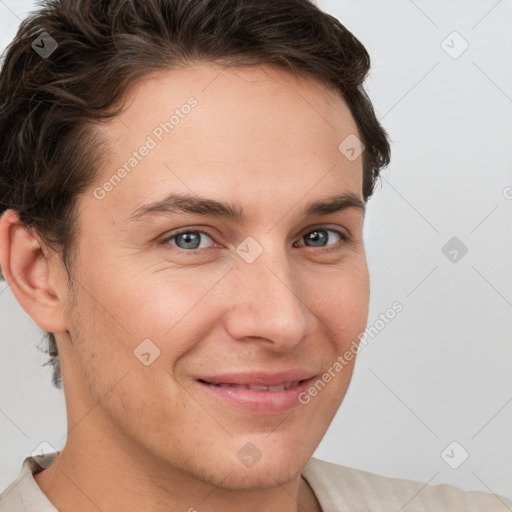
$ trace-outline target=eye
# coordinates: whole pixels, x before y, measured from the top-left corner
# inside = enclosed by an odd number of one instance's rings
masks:
[[[165,238],[161,243],[165,245],[170,244],[186,252],[193,252],[213,247],[213,244],[204,246],[203,242],[207,243],[206,238],[213,242],[213,238],[205,232],[200,230],[192,230],[188,229],[171,235]],[[306,241],[306,246],[311,247],[327,248],[324,252],[340,249],[344,242],[350,240],[348,236],[342,232],[336,230],[324,228],[316,228],[302,236],[302,239]],[[335,234],[335,239],[334,244],[329,244],[329,238],[333,239],[331,234]],[[302,246],[295,242],[294,247]]]
[[[205,237],[212,240],[210,236],[206,233],[202,231],[194,230],[187,231],[183,231],[166,238],[163,242],[165,245],[175,240],[175,245],[180,249],[185,250],[189,250],[204,249],[209,247],[201,247],[201,243]]]
[[[348,241],[349,237],[343,233],[339,231],[325,228],[317,228],[303,235],[302,239],[312,244],[307,247],[330,247],[328,251],[338,249],[342,243],[340,244],[341,241]],[[334,233],[338,238],[338,242],[330,245],[328,245],[329,233]]]

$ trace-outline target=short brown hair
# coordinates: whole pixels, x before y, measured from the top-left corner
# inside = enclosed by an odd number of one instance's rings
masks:
[[[74,241],[77,235],[77,197],[93,185],[101,169],[103,140],[94,129],[96,123],[112,118],[121,112],[123,99],[131,84],[153,71],[174,69],[203,61],[215,62],[225,66],[249,66],[271,64],[283,67],[296,75],[315,78],[339,91],[347,103],[357,125],[365,150],[362,156],[364,201],[370,197],[381,169],[390,163],[390,147],[387,134],[377,119],[363,85],[370,68],[370,58],[362,43],[334,17],[322,11],[308,0],[48,0],[40,2],[41,7],[22,22],[14,39],[4,52],[0,80],[0,216],[7,209],[16,209],[23,224],[34,228],[48,246],[60,253],[71,284]],[[46,333],[54,386],[61,387],[60,365],[55,337],[52,333]],[[37,51],[38,47],[52,48],[46,35],[46,47],[39,38],[45,32],[58,44],[51,54],[45,55]]]

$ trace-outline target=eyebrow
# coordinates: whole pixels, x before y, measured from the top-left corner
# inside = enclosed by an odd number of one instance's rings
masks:
[[[242,207],[231,203],[184,193],[171,193],[162,199],[142,206],[135,210],[126,220],[131,221],[137,221],[153,214],[159,214],[170,215],[178,213],[189,213],[216,216],[239,223],[247,222],[247,216]],[[345,193],[308,203],[301,212],[304,217],[309,217],[330,214],[349,209],[355,209],[365,214],[366,208],[366,203],[353,193]]]

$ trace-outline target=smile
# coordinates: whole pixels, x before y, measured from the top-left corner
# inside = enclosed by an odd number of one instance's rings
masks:
[[[195,381],[198,389],[212,400],[224,407],[233,408],[246,413],[260,415],[271,415],[282,414],[303,405],[298,398],[311,384],[315,377],[304,380],[289,380],[278,384],[266,385],[254,383],[232,383],[220,382],[214,383],[200,378]]]
[[[260,385],[254,384],[255,385],[247,384],[249,385],[239,384],[221,383],[212,385],[218,387],[225,387],[241,389],[247,389],[253,391],[271,391],[275,392],[278,391],[282,391],[298,385],[300,381],[291,381],[279,385],[269,386]],[[211,382],[207,384],[212,384]]]

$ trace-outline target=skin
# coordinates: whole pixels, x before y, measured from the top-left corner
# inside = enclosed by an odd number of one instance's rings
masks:
[[[100,130],[110,139],[111,150],[100,180],[79,199],[79,233],[72,291],[67,288],[64,268],[58,254],[48,250],[35,233],[20,223],[14,211],[7,211],[0,223],[1,266],[16,298],[40,328],[56,333],[61,362],[68,421],[68,439],[57,460],[34,479],[59,511],[196,510],[200,511],[320,511],[319,504],[301,472],[320,442],[345,396],[353,372],[354,358],[314,399],[285,413],[270,415],[251,414],[212,399],[199,389],[195,377],[233,371],[312,369],[320,378],[366,327],[369,298],[369,279],[363,240],[364,214],[355,208],[307,219],[300,214],[303,204],[347,191],[362,199],[362,159],[348,161],[337,147],[349,134],[358,134],[352,115],[341,96],[312,79],[296,78],[282,69],[266,66],[222,70],[210,63],[199,63],[190,68],[151,74],[131,88],[124,113]],[[171,192],[188,192],[235,203],[247,210],[247,223],[194,214],[154,215],[135,223],[126,220],[141,204],[159,199]],[[146,139],[149,133],[192,95],[199,103],[102,201],[94,198],[93,189],[103,184]],[[179,249],[177,238],[161,243],[179,228],[204,229],[200,249]],[[261,255],[250,265],[236,253],[236,247],[249,235],[264,249]],[[161,355],[145,367],[132,351],[147,337],[159,348]],[[352,239],[344,241],[328,230],[325,247],[309,244],[305,235],[321,227],[347,232]],[[236,454],[249,441],[261,451],[261,459],[251,468],[243,466]]]

